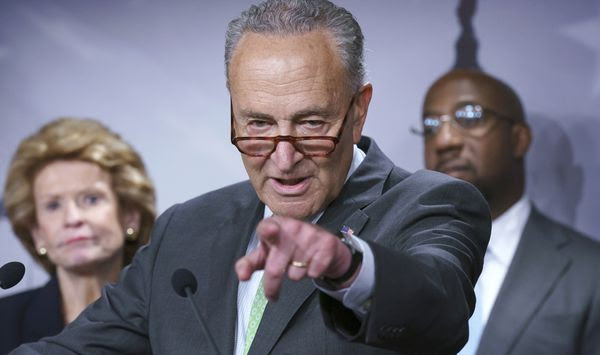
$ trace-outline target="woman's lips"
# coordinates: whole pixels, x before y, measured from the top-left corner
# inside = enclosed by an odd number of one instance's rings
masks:
[[[77,236],[68,239],[62,244],[66,246],[76,244],[89,241],[93,239],[92,237],[84,236]]]
[[[270,178],[270,182],[273,189],[279,194],[285,196],[296,196],[304,194],[308,190],[310,183],[310,178],[304,177],[305,178],[284,179],[274,178]]]

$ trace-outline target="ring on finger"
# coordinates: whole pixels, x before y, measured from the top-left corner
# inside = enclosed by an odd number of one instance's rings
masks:
[[[308,264],[309,263],[305,262],[293,260],[294,261],[291,261],[290,265],[299,268],[307,268]]]

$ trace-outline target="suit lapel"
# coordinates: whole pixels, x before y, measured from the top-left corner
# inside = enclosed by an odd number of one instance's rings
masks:
[[[203,264],[210,269],[209,275],[215,276],[208,278],[207,294],[196,293],[197,302],[201,302],[202,298],[206,297],[207,313],[208,317],[207,321],[209,329],[221,353],[230,354],[234,352],[235,333],[237,318],[237,300],[238,280],[233,266],[237,260],[245,254],[249,240],[255,229],[258,222],[263,217],[264,205],[256,198],[248,208],[231,217],[233,222],[223,223],[218,229],[209,247],[210,252],[207,254],[212,256],[208,262]],[[253,214],[252,218],[247,217]]]
[[[545,228],[544,217],[533,207],[531,214],[520,241],[514,257],[498,295],[483,334],[477,354],[486,354],[492,352],[498,354],[508,354],[523,332],[529,322],[554,288],[559,279],[570,266],[570,258],[562,254],[560,249],[569,241],[564,236],[554,234]]]
[[[385,180],[393,168],[393,163],[387,159],[372,141],[369,146],[360,148],[367,152],[367,156],[342,189],[338,198],[329,205],[317,224],[334,234],[340,235],[339,231],[343,225],[351,227],[357,236],[367,222],[369,218],[361,209],[368,205],[380,196],[384,187]],[[311,296],[316,293],[316,289],[311,279],[304,279],[297,282],[286,279],[283,281],[279,299],[275,302],[268,302],[254,341],[251,346],[249,354],[269,354],[297,311]]]
[[[297,311],[301,306],[316,290],[310,278],[295,282],[285,278],[280,292],[279,299],[275,302],[268,302],[266,307],[254,340],[249,351],[250,354],[268,354],[271,350]]]
[[[323,215],[317,224],[328,230],[333,234],[340,235],[339,231],[344,224],[353,229],[355,235],[360,235],[360,232],[369,219],[368,215],[362,210],[382,195],[385,183],[394,166],[392,162],[382,153],[374,142],[369,141],[369,145],[359,146],[368,153],[361,164],[348,180],[342,189],[339,196],[328,206]]]

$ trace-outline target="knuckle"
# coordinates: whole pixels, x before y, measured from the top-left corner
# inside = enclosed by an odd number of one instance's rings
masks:
[[[268,277],[272,277],[276,278],[281,276],[285,270],[278,266],[272,263],[268,263],[265,267],[264,269],[265,275],[266,273]]]
[[[337,246],[338,241],[337,238],[333,238],[329,237],[331,238],[323,238],[323,247],[324,249],[329,251],[331,250],[335,250]]]
[[[299,273],[295,272],[294,271],[290,269],[288,272],[288,277],[292,280],[297,281],[301,279],[302,279],[303,275]]]
[[[292,234],[297,236],[302,234],[303,230],[303,223],[300,222],[295,220],[290,220],[288,224],[287,223],[288,228],[288,232]]]
[[[333,259],[331,255],[325,255],[319,262],[319,266],[321,271],[323,272],[328,269],[332,262],[332,258]]]

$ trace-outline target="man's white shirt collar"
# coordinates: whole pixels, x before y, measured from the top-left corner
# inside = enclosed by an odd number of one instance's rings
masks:
[[[492,226],[489,244],[488,245],[488,252],[492,253],[503,265],[508,266],[512,260],[526,223],[529,217],[531,209],[531,202],[524,194],[519,200],[506,211],[494,220],[492,222]]]

